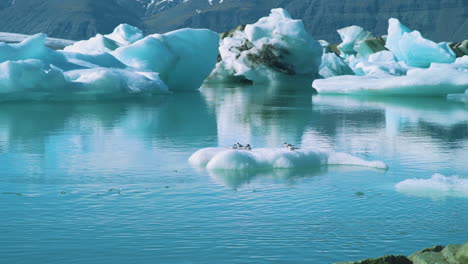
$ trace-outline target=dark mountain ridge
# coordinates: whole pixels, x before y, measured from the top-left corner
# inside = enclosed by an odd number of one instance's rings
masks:
[[[5,0],[0,3],[0,31],[30,34],[43,32],[52,37],[72,39],[86,39],[98,33],[108,33],[120,23],[127,23],[140,27],[147,33],[160,33],[184,27],[208,28],[218,32],[223,32],[242,24],[253,23],[261,17],[266,16],[272,8],[282,7],[289,11],[293,17],[302,19],[308,31],[317,39],[324,39],[335,42],[340,41],[336,29],[351,25],[359,25],[378,35],[386,34],[388,17],[396,17],[411,28],[419,30],[427,37],[437,41],[459,41],[468,38],[468,0],[395,0],[391,1],[375,0],[228,0],[221,1],[195,0],[156,1],[144,0],[23,0]]]

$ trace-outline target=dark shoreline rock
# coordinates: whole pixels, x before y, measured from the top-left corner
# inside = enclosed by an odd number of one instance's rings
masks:
[[[334,264],[468,264],[468,242],[463,245],[449,245],[445,246],[437,245],[430,248],[427,248],[414,253],[407,257],[400,255],[396,256],[392,255],[389,255],[378,258],[368,259],[357,261],[340,262]]]

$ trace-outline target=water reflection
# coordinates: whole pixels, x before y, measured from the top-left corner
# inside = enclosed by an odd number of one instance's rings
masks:
[[[217,132],[214,113],[210,112],[200,92],[163,96],[144,101],[92,102],[46,103],[6,103],[0,105],[0,163],[10,165],[4,167],[0,174],[13,177],[19,175],[27,180],[42,181],[45,175],[54,180],[63,181],[66,177],[57,180],[56,175],[88,175],[89,180],[93,175],[104,175],[110,179],[114,175],[128,174],[133,175],[137,174],[148,175],[156,170],[166,169],[172,171],[180,161],[175,161],[170,153],[179,149],[185,149],[192,144],[199,144],[199,136],[215,142]],[[77,180],[70,176],[68,180]],[[84,176],[79,181],[86,181]]]
[[[293,86],[286,89],[278,87],[252,86],[247,87],[230,87],[226,88],[212,87],[204,87],[201,91],[207,101],[216,113],[219,146],[229,146],[236,142],[254,143],[260,147],[275,147],[282,146],[283,142],[299,143],[307,125],[311,120],[311,100],[312,90],[296,89]]]

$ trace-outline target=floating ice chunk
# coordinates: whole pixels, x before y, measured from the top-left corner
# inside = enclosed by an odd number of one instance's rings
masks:
[[[439,174],[435,174],[429,179],[408,179],[396,184],[396,191],[414,196],[423,197],[439,198],[450,197],[468,197],[468,179],[457,176],[446,177],[446,176]]]
[[[352,69],[345,63],[343,59],[339,57],[334,53],[327,53],[322,55],[322,61],[320,67],[319,73],[322,77],[327,78],[335,76],[348,75],[354,75],[354,73]]]
[[[128,66],[144,71],[151,71],[158,72],[162,80],[166,83],[170,90],[191,90],[198,89],[213,69],[216,63],[218,52],[219,35],[212,31],[204,29],[183,29],[163,34],[156,34],[148,36],[130,45],[119,48],[111,53],[117,58]]]
[[[389,75],[385,76],[340,76],[323,79],[315,80],[312,85],[319,93],[357,94],[366,95],[411,95],[434,96],[446,96],[447,94],[462,93],[468,88],[468,72],[453,64],[434,64],[428,69],[412,69],[408,71],[406,76],[393,76]]]
[[[391,18],[389,22],[388,36],[386,46],[389,50],[393,52],[398,59],[405,62],[409,66],[426,68],[430,66],[431,63],[453,63],[456,58],[455,54],[445,42],[438,44],[430,40],[423,38],[419,31],[410,31],[407,27],[401,24],[397,19]]]
[[[247,25],[244,30],[240,29],[222,40],[219,49],[222,61],[219,62],[209,79],[211,81],[228,82],[239,79],[248,80],[257,83],[265,83],[275,81],[281,81],[281,79],[300,78],[311,79],[317,76],[322,53],[322,46],[308,34],[305,29],[302,21],[292,19],[290,15],[283,9],[272,9],[270,15],[261,19],[254,24]],[[241,76],[236,79],[231,76]]]
[[[354,25],[352,26],[347,27],[337,30],[343,42],[342,43],[338,45],[338,48],[342,53],[347,54],[354,54],[356,53],[355,48],[354,50],[356,44],[360,41],[372,38],[372,34],[369,32],[365,31],[362,27]]]
[[[64,48],[64,50],[70,52],[74,52],[86,54],[96,54],[114,51],[118,48],[124,46],[129,45],[143,38],[143,34],[141,30],[135,27],[133,27],[127,24],[121,24],[110,34],[106,35],[98,34],[94,37],[87,40],[79,41],[71,45]]]
[[[307,168],[330,165],[345,165],[364,166],[382,169],[387,169],[387,167],[382,161],[367,161],[345,153],[326,152],[310,150],[302,150],[290,151],[284,148],[258,148],[251,151],[239,150],[235,150],[223,148],[207,148],[197,151],[188,159],[191,164],[196,166],[205,167],[210,170],[242,170],[287,169]]]

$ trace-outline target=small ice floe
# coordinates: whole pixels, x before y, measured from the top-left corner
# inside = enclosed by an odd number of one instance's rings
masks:
[[[295,149],[292,152],[289,148],[257,148],[249,150],[221,148],[205,148],[196,152],[188,159],[193,166],[204,167],[210,170],[254,170],[277,169],[288,169],[307,168],[331,165],[342,165],[363,166],[381,169],[388,169],[387,165],[381,161],[368,161],[345,153],[329,152],[306,149]]]
[[[430,179],[408,179],[401,182],[395,185],[396,191],[413,196],[422,197],[436,198],[455,197],[464,197],[468,198],[468,179],[457,176],[446,176],[437,173],[433,175]]]

